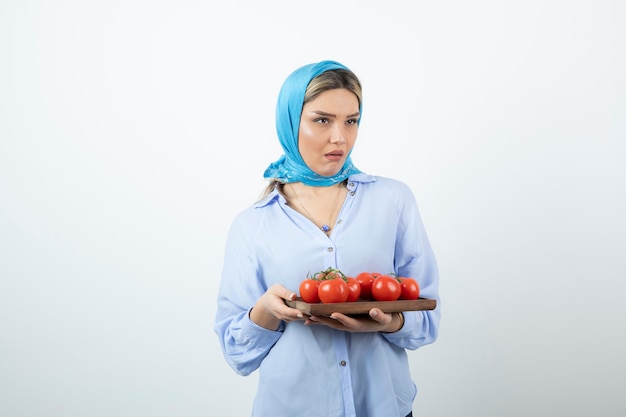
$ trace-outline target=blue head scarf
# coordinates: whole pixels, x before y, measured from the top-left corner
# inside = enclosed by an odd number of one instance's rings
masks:
[[[329,70],[341,69],[348,70],[344,65],[334,61],[320,61],[322,62],[307,65],[295,70],[285,81],[280,91],[276,111],[276,127],[280,143],[285,153],[276,161],[270,164],[264,173],[264,178],[278,180],[285,183],[300,182],[312,186],[329,186],[341,182],[353,174],[361,172],[353,165],[349,153],[342,168],[335,176],[323,176],[316,173],[309,168],[301,157],[298,148],[298,137],[299,127],[305,93],[310,81],[317,76]],[[361,103],[358,108],[361,112]]]

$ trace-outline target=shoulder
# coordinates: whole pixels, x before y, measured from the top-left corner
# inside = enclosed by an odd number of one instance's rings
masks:
[[[260,224],[259,222],[266,214],[267,210],[273,208],[282,201],[284,201],[284,199],[278,192],[274,190],[259,200],[242,209],[235,215],[233,224],[243,227],[247,227]]]
[[[360,173],[349,177],[349,182],[356,183],[360,186],[381,191],[381,192],[386,191],[394,194],[407,194],[412,195],[413,193],[409,186],[404,182],[394,178],[364,174]]]

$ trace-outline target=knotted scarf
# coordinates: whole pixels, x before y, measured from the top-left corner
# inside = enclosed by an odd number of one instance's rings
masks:
[[[333,176],[323,176],[316,173],[309,168],[301,157],[298,148],[298,137],[299,127],[305,93],[310,81],[317,76],[329,70],[340,69],[349,69],[338,62],[328,60],[303,66],[291,73],[284,82],[279,94],[276,111],[276,125],[279,141],[285,153],[276,161],[270,164],[263,174],[265,179],[275,179],[285,183],[300,182],[310,186],[329,186],[341,182],[353,174],[360,172],[352,163],[349,153],[343,166],[338,173]]]

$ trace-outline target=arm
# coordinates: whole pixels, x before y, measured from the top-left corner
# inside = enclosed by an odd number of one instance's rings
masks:
[[[404,348],[413,350],[434,342],[438,336],[440,316],[439,276],[437,263],[423,224],[413,193],[406,187],[404,192],[396,194],[404,196],[400,204],[400,220],[397,234],[395,254],[395,270],[398,275],[415,278],[418,282],[420,287],[420,297],[436,299],[437,303],[435,310],[404,312],[405,323],[399,331],[383,335],[391,342]]]
[[[224,264],[218,296],[217,312],[214,327],[214,331],[218,336],[225,359],[236,372],[242,375],[247,375],[257,369],[267,354],[281,336],[284,326],[283,321],[300,319],[300,312],[285,305],[283,300],[295,297],[293,292],[280,285],[274,285],[267,289],[259,278],[258,268],[255,261],[253,237],[248,226],[236,221],[231,228],[226,245]]]

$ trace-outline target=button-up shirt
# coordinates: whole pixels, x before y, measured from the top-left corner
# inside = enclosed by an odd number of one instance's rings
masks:
[[[423,225],[414,195],[408,186],[399,180],[362,174],[351,175],[347,183],[348,193],[329,236],[308,219],[287,205],[285,198],[276,190],[237,215],[228,233],[214,329],[219,338],[225,359],[238,374],[247,375],[259,369],[259,384],[251,416],[348,417],[404,417],[410,412],[417,390],[411,376],[406,352],[434,342],[437,337],[440,318],[437,265]],[[394,273],[400,276],[416,278],[420,286],[420,297],[437,299],[436,310],[404,312],[404,326],[395,333],[354,333],[336,330],[322,325],[305,326],[302,321],[283,322],[276,331],[261,328],[249,319],[249,312],[257,300],[272,284],[280,284],[297,293],[300,282],[309,275],[330,267],[337,268],[350,277],[362,272]]]

